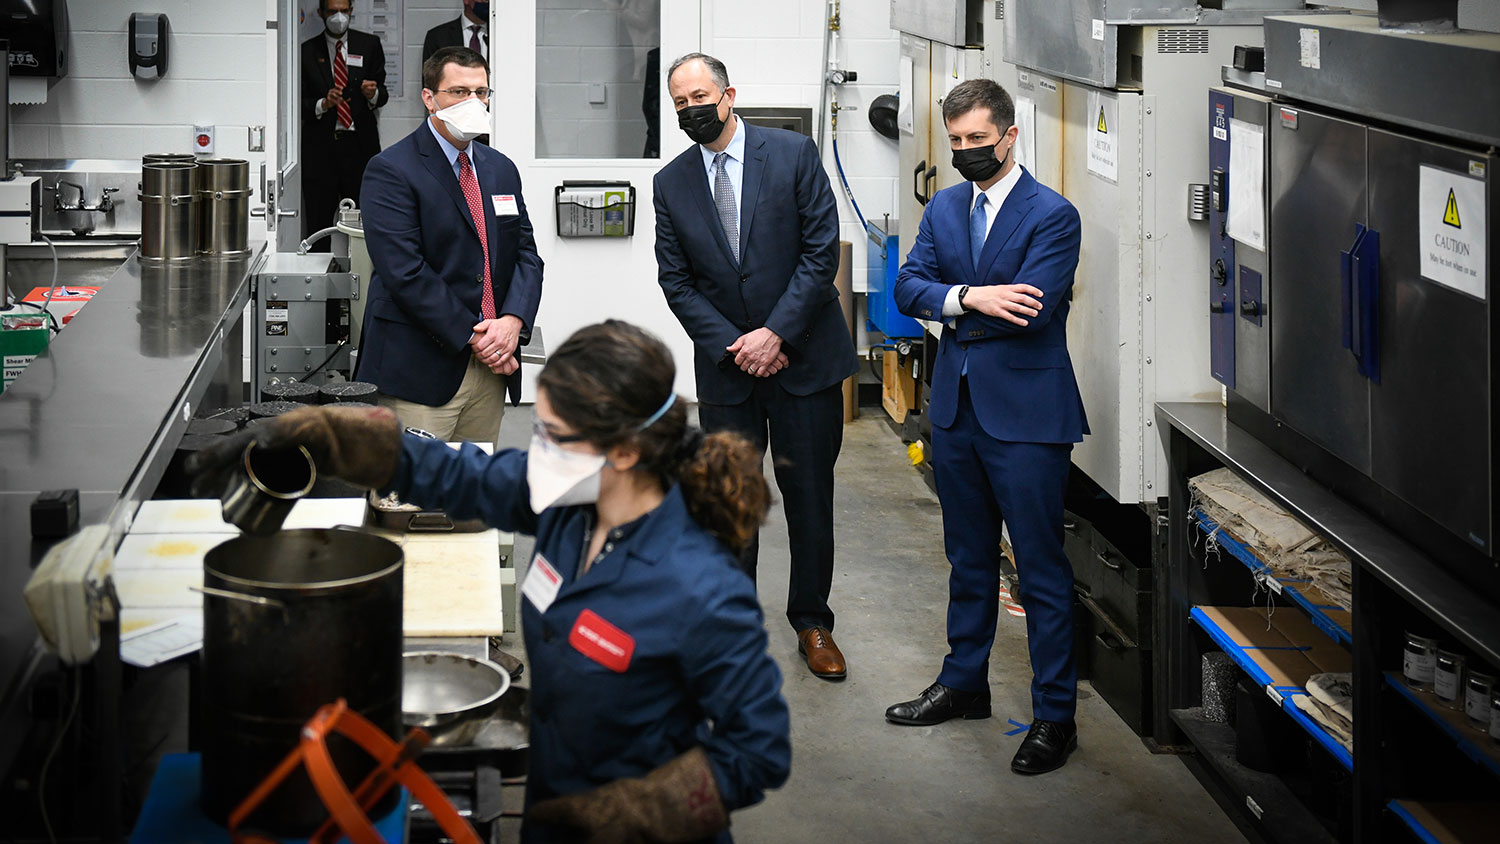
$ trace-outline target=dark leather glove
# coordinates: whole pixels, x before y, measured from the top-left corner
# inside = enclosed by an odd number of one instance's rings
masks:
[[[694,841],[711,837],[728,827],[728,817],[708,757],[699,746],[639,778],[621,779],[590,791],[547,800],[533,806],[527,813],[528,821],[579,830],[578,840],[594,844],[649,844]]]
[[[401,427],[395,414],[387,408],[346,408],[330,405],[301,408],[233,436],[214,446],[194,454],[186,465],[186,471],[193,476],[192,494],[202,497],[217,497],[225,488],[247,446],[253,441],[258,447],[272,449],[301,445],[307,449],[320,473],[363,487],[380,488],[388,484],[394,475],[401,452]]]

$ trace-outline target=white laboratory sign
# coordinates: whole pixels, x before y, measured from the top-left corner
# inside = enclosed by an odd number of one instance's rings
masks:
[[[1088,98],[1088,115],[1084,129],[1089,139],[1087,147],[1088,153],[1087,167],[1088,171],[1111,182],[1118,183],[1119,143],[1120,135],[1118,125],[1118,98],[1092,91]]]
[[[1427,165],[1421,165],[1418,200],[1420,265],[1422,277],[1482,299],[1487,295],[1486,255],[1487,227],[1485,199],[1485,181]]]
[[[1266,250],[1265,229],[1266,210],[1265,205],[1264,130],[1258,125],[1231,118],[1229,124],[1230,157],[1228,179],[1228,209],[1226,227],[1229,236],[1248,247],[1261,251]]]
[[[1029,171],[1034,169],[1033,145],[1035,141],[1035,102],[1028,96],[1016,96],[1015,101],[1017,136],[1015,147],[1015,156],[1018,163]]]
[[[914,74],[914,64],[912,58],[907,56],[902,56],[899,61],[898,84],[898,101],[897,122],[899,131],[909,134],[914,134],[914,122],[912,106],[915,87]]]

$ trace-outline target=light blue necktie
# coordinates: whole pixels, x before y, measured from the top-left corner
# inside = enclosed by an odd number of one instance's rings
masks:
[[[713,162],[716,170],[714,189],[714,199],[718,216],[736,262],[740,260],[740,246],[736,204],[733,186],[726,168],[728,156],[724,151],[716,154]]]
[[[974,204],[969,223],[973,267],[977,270],[980,256],[983,249],[987,234],[986,215],[984,210],[987,198],[987,194],[981,193],[977,198]]]

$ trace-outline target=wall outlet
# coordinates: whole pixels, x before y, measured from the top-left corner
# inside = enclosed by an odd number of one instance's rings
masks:
[[[606,104],[606,85],[603,83],[588,83],[588,100],[590,104]]]
[[[251,152],[263,152],[265,139],[265,125],[248,126],[247,150]]]
[[[200,154],[212,154],[214,150],[215,129],[214,125],[194,125],[193,130],[193,152]]]

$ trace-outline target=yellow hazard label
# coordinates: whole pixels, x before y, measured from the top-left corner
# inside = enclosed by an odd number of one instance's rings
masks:
[[[1450,188],[1447,199],[1443,220],[1444,223],[1455,228],[1462,228],[1460,216],[1456,197],[1454,191]]]
[[[1101,105],[1097,125],[1097,132],[1108,134],[1108,129],[1106,123],[1104,108]]]

